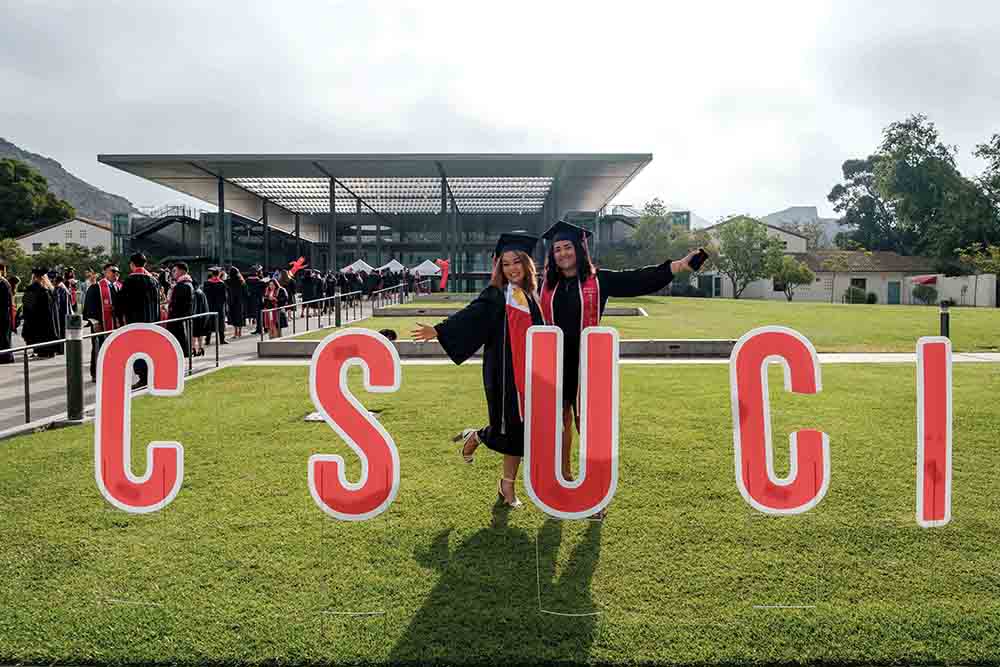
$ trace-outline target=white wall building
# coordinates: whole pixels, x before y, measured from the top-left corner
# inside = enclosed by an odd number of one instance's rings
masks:
[[[32,254],[48,247],[61,246],[72,243],[88,248],[93,248],[100,246],[109,251],[112,246],[112,230],[110,225],[80,217],[77,217],[33,231],[15,239],[27,254]]]
[[[807,250],[805,236],[763,222],[769,236],[781,239],[786,253],[805,263],[816,275],[814,283],[795,288],[794,301],[832,302],[841,303],[849,287],[854,286],[868,294],[873,293],[879,304],[911,304],[917,302],[913,297],[914,276],[928,276],[938,293],[939,300],[948,299],[959,305],[997,307],[997,277],[992,275],[970,276],[950,278],[934,273],[934,260],[925,257],[900,255],[894,252],[877,251]],[[716,297],[733,298],[732,282],[726,276],[718,272],[707,271],[698,277],[698,287]],[[741,294],[741,298],[780,300],[787,299],[782,287],[769,278],[752,282]],[[705,229],[714,240],[718,240],[718,230],[725,222]],[[835,272],[830,269],[833,262],[845,268]]]

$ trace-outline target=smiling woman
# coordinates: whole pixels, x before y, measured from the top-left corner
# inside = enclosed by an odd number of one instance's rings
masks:
[[[467,463],[471,463],[476,448],[481,442],[504,455],[503,476],[498,486],[498,495],[511,507],[522,505],[515,495],[515,481],[524,451],[524,409],[525,343],[529,326],[542,324],[542,316],[535,298],[536,270],[530,255],[537,243],[537,237],[519,234],[502,234],[494,250],[494,265],[490,285],[469,305],[434,327],[420,324],[412,333],[415,340],[428,341],[437,338],[448,355],[456,364],[461,364],[483,346],[483,379],[489,414],[489,425],[479,430],[466,429],[454,440],[463,442],[461,454]]]

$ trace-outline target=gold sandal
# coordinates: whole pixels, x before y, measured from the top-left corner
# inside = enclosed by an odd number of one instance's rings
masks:
[[[498,496],[500,501],[514,509],[521,508],[524,504],[515,496],[513,502],[507,500],[503,493],[502,486],[502,481],[507,481],[511,483],[512,487],[512,494],[513,492],[513,487],[515,480],[507,478],[502,478],[498,483]]]
[[[480,443],[476,429],[467,428],[457,435],[453,437],[452,442],[463,442],[458,452],[466,464],[472,464],[474,461],[474,454]],[[470,453],[466,454],[466,448],[468,447],[470,440],[475,441],[475,446]]]

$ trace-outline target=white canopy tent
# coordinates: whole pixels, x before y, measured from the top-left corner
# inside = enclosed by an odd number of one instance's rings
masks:
[[[379,270],[388,270],[394,272],[401,272],[405,269],[404,265],[395,259],[391,259],[389,262],[379,268]]]
[[[364,261],[360,259],[341,269],[341,272],[346,272],[349,270],[355,273],[363,271],[370,273],[376,269]]]
[[[412,268],[410,272],[418,276],[435,275],[440,275],[441,270],[435,263],[430,260],[424,260],[422,263]]]

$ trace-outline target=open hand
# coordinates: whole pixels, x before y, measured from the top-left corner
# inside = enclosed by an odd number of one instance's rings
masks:
[[[417,328],[411,331],[411,335],[415,341],[428,342],[437,338],[435,327],[418,322],[417,324]]]

